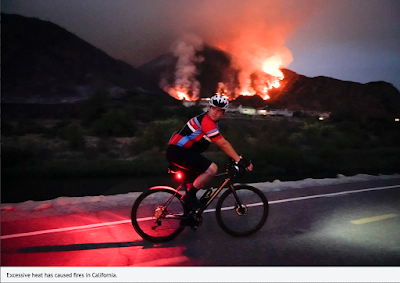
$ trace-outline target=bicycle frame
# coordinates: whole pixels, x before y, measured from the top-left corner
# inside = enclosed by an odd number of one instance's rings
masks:
[[[226,176],[227,176],[225,180],[220,186],[217,190],[214,191],[210,198],[204,206],[198,211],[197,212],[198,215],[202,214],[212,202],[218,195],[227,184],[229,184],[229,188],[231,189],[236,200],[239,205],[241,205],[240,201],[231,182],[231,179],[227,173],[225,172],[226,173],[221,173],[216,175],[215,177]],[[183,185],[185,185],[192,182],[185,182],[181,183],[176,191],[178,194],[179,189],[181,189]],[[166,203],[166,204],[170,202],[170,200],[169,199]]]
[[[200,214],[202,214],[204,211],[211,203],[217,196],[222,190],[225,186],[225,185],[229,183],[229,186],[233,192],[234,190],[234,189],[230,181],[231,181],[229,177],[225,179],[225,180],[218,189],[214,191],[210,198],[207,202],[204,207],[200,209],[197,213]],[[236,198],[237,198],[235,193],[234,193]]]

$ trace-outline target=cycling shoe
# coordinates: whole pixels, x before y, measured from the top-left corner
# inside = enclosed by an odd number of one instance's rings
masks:
[[[187,218],[181,220],[180,225],[181,226],[189,226],[191,229],[196,230],[202,223],[202,217],[201,215],[197,215],[196,212],[192,211],[187,215]]]

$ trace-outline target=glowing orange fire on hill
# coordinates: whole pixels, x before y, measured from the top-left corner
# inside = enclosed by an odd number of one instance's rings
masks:
[[[253,73],[249,75],[245,73],[239,75],[242,76],[241,81],[242,84],[239,89],[235,90],[234,93],[229,94],[227,89],[223,83],[219,83],[218,88],[216,94],[224,95],[230,99],[234,99],[238,96],[251,96],[258,95],[265,100],[271,99],[268,92],[273,89],[281,87],[281,82],[284,78],[283,72],[279,69],[280,65],[278,56],[277,58],[270,58],[264,61],[261,65],[262,71],[258,71]]]
[[[230,100],[234,99],[239,96],[250,96],[259,95],[262,99],[266,100],[270,99],[268,92],[273,89],[279,88],[284,77],[283,73],[278,69],[270,73],[264,72],[257,72],[257,78],[247,80],[248,84],[243,86],[239,89],[234,90],[230,92],[223,82],[220,82],[217,89],[215,93],[226,97]],[[164,86],[164,90],[170,94],[173,97],[179,100],[194,101],[199,99],[198,95],[189,95],[194,92],[189,89],[182,86]],[[276,76],[272,75],[271,73],[278,75]],[[262,66],[265,67],[265,64]]]
[[[241,67],[238,73],[238,78],[239,85],[234,87],[228,83],[224,82],[219,83],[215,93],[226,96],[230,100],[234,99],[240,96],[250,96],[259,95],[262,99],[266,100],[270,99],[269,91],[280,87],[284,76],[280,68],[285,65],[282,61],[286,54],[275,53],[276,55],[265,57],[250,56],[249,64],[245,68]],[[197,72],[195,62],[200,60],[195,55],[194,50],[187,44],[184,49],[191,52],[186,52],[183,57],[180,53],[180,58],[177,63],[175,75],[176,76],[175,83],[171,85],[164,82],[159,85],[173,97],[179,100],[195,101],[200,98],[200,84],[196,79]]]
[[[260,65],[260,69],[252,74],[252,78],[242,78],[242,85],[240,91],[235,95],[249,96],[258,95],[265,100],[270,99],[268,92],[273,89],[281,87],[281,81],[285,78],[280,68],[282,65],[282,59],[278,56],[273,56],[263,61]]]
[[[197,99],[192,99],[189,95],[187,90],[182,88],[170,88],[168,91],[169,94],[173,97],[179,100],[184,100],[191,101],[191,100],[195,101]]]

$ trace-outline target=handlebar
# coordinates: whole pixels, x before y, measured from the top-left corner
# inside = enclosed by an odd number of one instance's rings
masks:
[[[244,167],[239,166],[237,162],[236,162],[232,159],[230,159],[228,163],[225,166],[225,172],[216,175],[217,177],[220,176],[228,175],[231,179],[236,178],[242,177],[246,171]]]

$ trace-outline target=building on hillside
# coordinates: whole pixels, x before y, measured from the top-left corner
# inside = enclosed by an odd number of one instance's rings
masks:
[[[183,106],[187,107],[196,106],[196,101],[193,101],[183,100],[182,103]]]
[[[209,105],[209,98],[201,98],[201,99],[193,101],[183,100],[182,103],[185,107],[198,106],[205,107]]]
[[[257,114],[260,115],[267,116],[268,115],[268,111],[265,109],[257,109]]]
[[[247,115],[251,115],[272,116],[277,116],[292,117],[293,115],[293,111],[290,111],[286,109],[272,109],[268,110],[264,108],[258,109],[252,107],[239,105],[238,107],[231,105],[230,105],[226,112],[229,113],[235,114],[235,113]],[[183,100],[182,104],[187,107],[196,106],[201,106],[203,109],[203,111],[207,111],[209,103],[209,98],[202,98],[202,99],[195,101],[191,101]]]
[[[293,115],[293,111],[290,111],[286,109],[273,109],[269,110],[266,110],[266,115],[271,116],[279,116],[292,117]]]
[[[320,120],[328,119],[329,118],[331,113],[330,112],[322,111],[304,111],[302,112],[310,116],[318,116]]]
[[[245,115],[256,115],[258,114],[256,109],[252,107],[245,107],[247,106],[243,107],[241,104],[237,109],[238,112]]]

